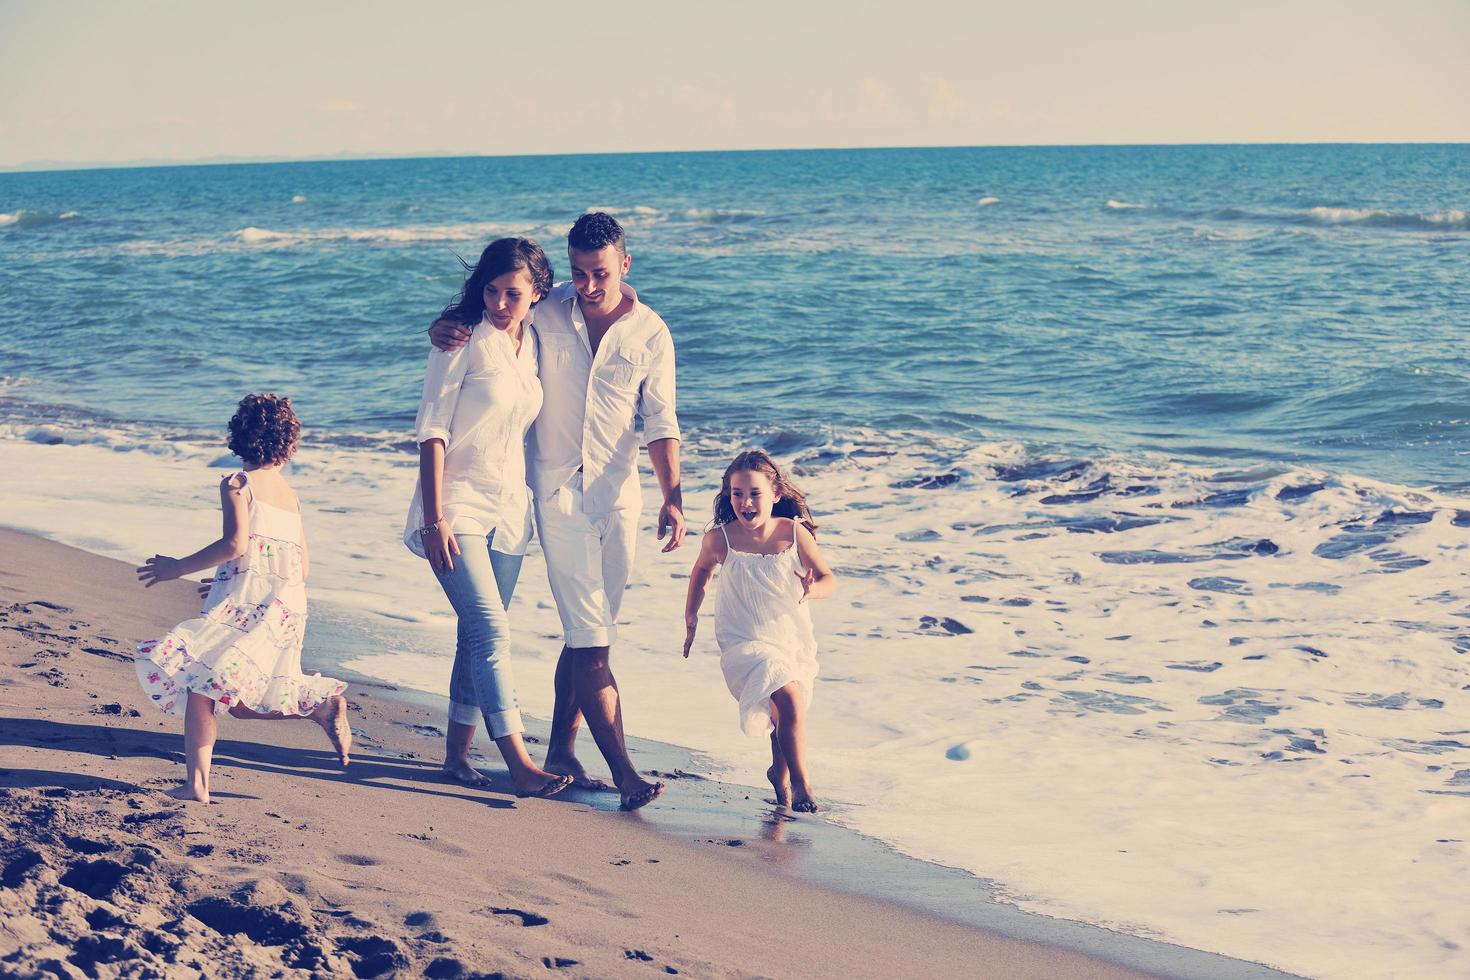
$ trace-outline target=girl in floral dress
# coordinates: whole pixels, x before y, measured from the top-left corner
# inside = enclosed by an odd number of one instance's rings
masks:
[[[307,617],[305,584],[309,562],[297,498],[280,471],[295,450],[301,429],[287,397],[247,394],[230,421],[229,448],[245,462],[245,469],[223,479],[220,486],[223,532],[220,538],[184,559],[155,555],[136,571],[146,588],[218,565],[200,617],[181,623],[162,637],[138,644],[136,666],[143,689],[163,712],[185,716],[186,782],[167,795],[208,804],[210,763],[216,738],[216,712],[226,710],[236,718],[266,720],[297,718],[313,721],[325,731],[343,766],[347,765],[351,736],[341,681],[301,672],[301,651]]]

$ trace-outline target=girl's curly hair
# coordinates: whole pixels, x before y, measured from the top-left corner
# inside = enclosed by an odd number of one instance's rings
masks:
[[[290,458],[298,445],[300,434],[300,424],[292,408],[290,398],[265,393],[246,395],[239,403],[237,410],[230,420],[228,448],[250,466],[269,466],[284,462]]]
[[[765,474],[771,482],[774,492],[779,498],[772,510],[773,516],[787,517],[800,521],[813,534],[819,526],[813,521],[804,494],[786,479],[770,456],[761,449],[744,451],[739,453],[723,473],[721,488],[714,501],[714,522],[716,526],[735,521],[736,517],[730,501],[731,478],[734,473],[744,471],[759,472]]]

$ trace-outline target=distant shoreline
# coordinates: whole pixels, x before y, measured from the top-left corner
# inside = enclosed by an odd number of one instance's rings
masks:
[[[549,159],[573,157],[632,157],[725,154],[769,154],[823,152],[874,152],[920,150],[967,150],[1147,148],[1166,148],[1391,146],[1402,147],[1431,146],[1470,146],[1470,138],[1439,140],[1384,141],[1360,140],[1204,142],[1190,143],[1046,143],[859,146],[765,147],[709,149],[665,149],[604,152],[596,151],[573,151],[549,153],[470,153],[447,151],[408,153],[313,155],[302,157],[272,156],[246,157],[220,156],[177,160],[148,158],[117,161],[68,161],[34,160],[0,165],[0,174],[23,174],[112,170],[304,164],[346,162],[376,162],[426,160],[518,159]]]

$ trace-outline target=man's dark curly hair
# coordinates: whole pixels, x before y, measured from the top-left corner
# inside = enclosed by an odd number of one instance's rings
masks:
[[[300,435],[300,424],[292,408],[290,398],[264,393],[247,395],[240,402],[229,423],[230,436],[227,447],[249,466],[270,466],[287,461],[296,449]]]
[[[608,246],[615,246],[620,256],[626,256],[624,229],[612,215],[599,211],[583,213],[575,222],[568,234],[568,245],[570,249],[582,252],[596,252]]]

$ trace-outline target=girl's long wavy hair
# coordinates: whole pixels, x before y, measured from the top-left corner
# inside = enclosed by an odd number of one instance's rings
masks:
[[[478,262],[472,267],[460,257],[460,262],[468,274],[462,290],[453,302],[444,308],[441,317],[469,325],[478,324],[485,314],[484,289],[487,283],[508,272],[524,269],[528,272],[533,287],[544,300],[553,283],[553,269],[544,252],[534,240],[523,238],[503,238],[491,242],[484,250]]]
[[[731,478],[734,473],[745,471],[762,473],[768,477],[775,493],[780,498],[772,509],[773,516],[786,517],[798,520],[811,532],[815,533],[819,526],[812,519],[805,496],[799,489],[789,482],[766,452],[757,449],[745,451],[736,456],[724,472],[721,488],[714,501],[714,525],[717,526],[735,521],[736,517],[730,500]]]

